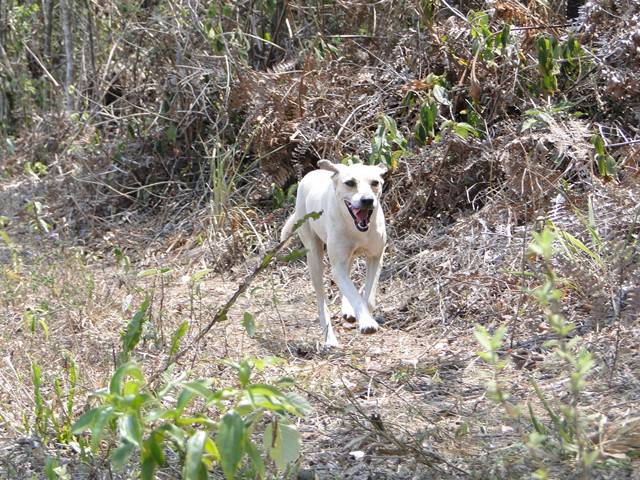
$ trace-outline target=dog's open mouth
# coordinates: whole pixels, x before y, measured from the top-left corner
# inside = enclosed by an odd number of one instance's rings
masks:
[[[371,216],[374,209],[369,209],[355,208],[352,204],[345,200],[345,203],[354,221],[356,227],[359,231],[364,232],[368,231]]]

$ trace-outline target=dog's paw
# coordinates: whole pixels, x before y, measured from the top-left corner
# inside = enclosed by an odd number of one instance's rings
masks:
[[[332,350],[340,347],[340,346],[339,342],[335,339],[332,341],[326,341],[324,347],[327,350]]]
[[[356,322],[356,318],[354,314],[350,314],[344,313],[343,312],[342,317],[344,321],[352,324]]]
[[[326,335],[325,342],[325,347],[326,349],[330,349],[339,347],[339,343],[335,335],[332,330]]]
[[[341,310],[342,314],[342,318],[346,321],[351,322],[355,322],[356,320],[356,316],[353,308],[346,298],[343,297],[342,302],[342,306]]]
[[[364,334],[367,334],[374,333],[380,328],[378,323],[372,318],[365,321],[360,320],[359,325],[359,331]]]

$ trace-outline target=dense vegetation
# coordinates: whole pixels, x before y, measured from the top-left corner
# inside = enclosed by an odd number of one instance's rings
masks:
[[[639,316],[640,112],[640,6],[637,1],[429,0],[390,2],[259,0],[238,2],[11,0],[0,3],[0,331],[4,361],[0,366],[0,478],[547,478],[634,478],[640,451]],[[389,164],[384,200],[390,234],[380,302],[387,321],[384,330],[367,338],[340,328],[345,346],[336,352],[320,349],[311,291],[298,250],[285,254],[277,236],[295,196],[296,182],[321,159]]]

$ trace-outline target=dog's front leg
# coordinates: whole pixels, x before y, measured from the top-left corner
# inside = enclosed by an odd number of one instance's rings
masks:
[[[370,313],[366,302],[362,297],[352,282],[349,275],[349,266],[348,262],[349,256],[347,252],[339,252],[329,248],[329,255],[333,277],[341,292],[353,309],[358,322],[359,330],[363,333],[371,333],[377,331],[379,326]]]
[[[364,300],[366,301],[371,312],[376,308],[376,294],[378,282],[382,266],[383,253],[381,251],[380,255],[367,257],[367,272],[364,291],[363,294]]]
[[[324,290],[323,279],[323,263],[322,259],[323,253],[323,245],[318,239],[307,243],[307,260],[312,282],[316,295],[319,320],[325,341],[326,347],[336,347],[339,345],[332,327],[330,315],[328,311]]]
[[[355,312],[352,306],[349,302],[346,296],[342,295],[342,316],[347,322],[352,323],[356,321],[356,317]],[[351,273],[353,262],[353,257],[350,257],[348,263],[348,278],[351,278]]]

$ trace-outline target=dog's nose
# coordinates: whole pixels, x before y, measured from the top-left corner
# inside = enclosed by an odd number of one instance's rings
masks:
[[[364,197],[366,198],[361,198],[360,203],[362,208],[369,208],[373,206],[374,200],[375,199],[368,197]]]

